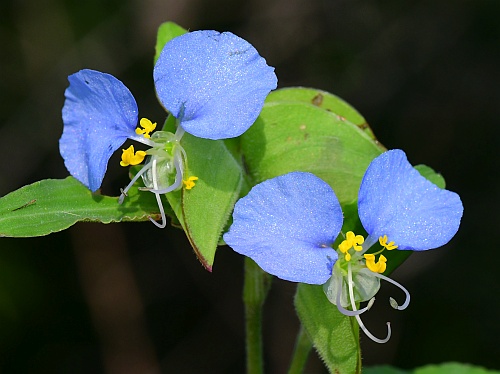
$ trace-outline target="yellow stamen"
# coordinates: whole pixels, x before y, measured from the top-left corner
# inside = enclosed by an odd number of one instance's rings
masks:
[[[152,123],[149,119],[143,117],[140,121],[140,125],[143,129],[138,128],[134,131],[139,135],[143,134],[145,138],[150,138],[150,133],[155,129],[157,124],[156,123]]]
[[[350,248],[354,248],[357,252],[362,250],[362,248],[361,244],[363,244],[364,240],[363,236],[359,235],[355,235],[352,231],[350,231],[346,233],[346,238],[339,246],[339,248],[342,253],[346,253]]]
[[[366,260],[366,264],[367,268],[373,272],[378,273],[383,273],[386,269],[386,264],[387,260],[385,256],[381,255],[380,256],[378,262],[375,263],[375,255],[373,254],[365,254],[364,257]]]
[[[192,189],[195,185],[195,183],[194,181],[198,180],[198,177],[194,176],[192,176],[187,179],[188,180],[183,180],[183,184],[184,184],[186,189],[188,190]]]
[[[359,244],[363,244],[364,240],[363,236],[359,235],[355,235],[352,231],[350,231],[346,233],[346,239],[340,243],[339,247],[338,247],[341,252],[345,254],[345,260],[349,262],[351,258],[351,254],[347,251],[352,248],[356,251],[361,251],[363,247]]]
[[[146,156],[146,152],[142,151],[140,151],[134,152],[134,148],[132,144],[128,149],[122,149],[123,153],[122,154],[122,160],[119,164],[124,167],[131,165],[136,165],[142,162]]]
[[[392,250],[398,248],[398,246],[397,244],[396,246],[394,241],[387,243],[388,239],[387,235],[382,236],[384,237],[379,237],[379,244],[388,250]]]

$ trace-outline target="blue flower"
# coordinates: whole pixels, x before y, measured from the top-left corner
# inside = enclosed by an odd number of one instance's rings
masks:
[[[265,98],[271,90],[276,88],[277,80],[274,71],[248,42],[230,33],[220,33],[213,31],[198,31],[179,36],[166,44],[154,68],[154,78],[159,100],[177,120],[178,127],[175,134],[159,131],[151,135],[157,124],[143,118],[138,129],[138,109],[134,97],[122,82],[110,75],[92,70],[83,70],[68,77],[70,84],[65,93],[66,98],[63,110],[64,129],[60,141],[60,152],[71,175],[80,181],[94,192],[101,186],[110,156],[129,138],[150,146],[151,150],[135,152],[133,146],[123,151],[121,166],[136,165],[148,156],[146,164],[122,193],[120,203],[136,179],[142,176],[147,187],[155,194],[161,205],[159,195],[182,187],[186,155],[179,142],[186,131],[196,136],[211,139],[223,139],[239,136],[251,126],[261,111]],[[192,187],[197,177],[191,176],[185,183],[188,189]]]
[[[463,210],[461,200],[456,193],[439,188],[420,175],[409,163],[403,150],[392,150],[384,153],[372,161],[363,177],[358,196],[358,209],[361,222],[368,235],[366,239],[349,230],[335,252],[331,245],[335,240],[342,225],[342,214],[333,190],[322,180],[309,173],[295,172],[268,180],[256,186],[235,205],[232,227],[224,236],[224,241],[237,252],[252,258],[266,271],[282,279],[311,284],[323,284],[327,297],[344,314],[355,317],[366,334],[375,341],[382,343],[390,338],[390,325],[386,339],[377,339],[363,325],[359,315],[369,309],[379,288],[380,279],[386,280],[400,287],[406,294],[406,301],[400,306],[391,298],[391,304],[395,309],[404,310],[410,302],[409,293],[398,283],[380,273],[385,272],[387,259],[380,252],[396,249],[420,251],[439,247],[447,243],[457,233]],[[378,242],[383,248],[377,252],[368,254],[367,250]],[[368,306],[358,310],[355,303],[369,300]],[[347,305],[353,310],[346,310]]]

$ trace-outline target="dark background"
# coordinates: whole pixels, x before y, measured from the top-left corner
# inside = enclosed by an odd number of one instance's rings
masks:
[[[500,2],[496,0],[455,1],[255,0],[246,1],[158,0],[75,1],[65,0],[2,1],[0,7],[0,196],[38,179],[67,177],[57,146],[62,129],[61,112],[68,75],[86,67],[114,74],[130,88],[137,100],[141,115],[160,122],[165,114],[155,99],[152,77],[152,61],[158,24],[169,19],[191,30],[210,29],[233,32],[251,42],[276,70],[280,87],[302,85],[324,89],[343,97],[363,114],[385,147],[405,149],[412,164],[425,163],[443,173],[450,189],[461,194],[465,209],[461,230],[452,242],[439,250],[414,254],[393,276],[410,290],[413,299],[408,310],[399,313],[385,307],[388,294],[400,295],[387,284],[364,322],[376,333],[383,334],[386,320],[391,321],[395,333],[389,344],[378,345],[362,337],[364,365],[390,364],[407,369],[426,364],[455,360],[500,369],[498,338],[500,333],[497,246],[499,224],[497,132],[499,114]],[[197,262],[182,232],[170,227],[161,231],[149,223],[113,225],[79,224],[63,232],[35,239],[0,239],[0,373],[129,373],[164,372],[187,373],[238,373],[244,371],[244,338],[241,296],[243,259],[227,248],[219,249],[212,275]],[[269,373],[285,373],[298,325],[292,306],[294,284],[276,280],[265,310],[266,367]],[[126,174],[113,157],[102,191],[115,196],[126,183]],[[310,373],[326,372],[314,353],[307,368]]]

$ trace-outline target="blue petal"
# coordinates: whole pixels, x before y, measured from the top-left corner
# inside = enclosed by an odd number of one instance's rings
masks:
[[[265,271],[285,280],[313,284],[323,284],[330,278],[333,263],[337,260],[337,253],[331,247],[342,226],[343,217],[340,205],[335,194],[328,184],[312,174],[301,172],[293,172],[268,180],[253,187],[249,194],[237,202],[233,215],[233,224],[224,236],[224,241],[237,252],[252,258]]]
[[[112,154],[116,150],[123,144],[127,137],[134,137],[138,116],[137,105],[133,96],[123,83],[111,75],[91,70],[82,70],[68,77],[70,84],[65,92],[66,100],[62,111],[64,126],[63,133],[59,142],[61,155],[70,174],[84,184],[92,191],[96,191],[101,185],[107,166],[108,161]]]
[[[358,208],[361,221],[367,232],[375,239],[386,234],[389,240],[398,245],[398,249],[419,250],[424,250],[436,248],[445,244],[454,236],[458,229],[462,215],[463,207],[460,198],[456,193],[439,188],[420,175],[408,161],[404,152],[400,150],[392,150],[384,153],[372,161],[363,178],[359,193]]]
[[[154,68],[154,80],[158,96],[164,107],[175,117],[179,119],[184,130],[198,137],[210,139],[222,139],[235,137],[241,135],[254,123],[262,108],[266,97],[277,85],[277,79],[273,68],[268,66],[265,61],[251,44],[229,32],[221,33],[214,31],[194,31],[175,38],[166,44]]]

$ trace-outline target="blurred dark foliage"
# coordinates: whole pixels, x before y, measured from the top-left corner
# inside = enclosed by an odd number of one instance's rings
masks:
[[[302,85],[324,89],[343,97],[364,115],[385,147],[405,149],[412,163],[426,163],[444,174],[449,189],[459,192],[466,208],[461,231],[450,244],[436,251],[415,254],[393,275],[413,293],[409,310],[397,313],[385,307],[387,296],[397,291],[386,285],[365,324],[382,335],[386,320],[392,320],[395,335],[387,345],[378,345],[362,337],[364,365],[389,364],[405,368],[453,360],[500,369],[500,360],[495,352],[500,331],[496,247],[493,234],[498,228],[499,158],[496,151],[500,110],[500,4],[497,0],[455,1],[431,1],[255,0],[247,1],[155,0],[21,1],[5,0],[0,3],[0,179],[0,196],[39,179],[64,177],[68,174],[58,153],[58,139],[62,131],[61,113],[68,75],[86,67],[114,74],[134,92],[142,115],[160,122],[165,115],[155,98],[151,72],[156,30],[161,21],[172,20],[191,30],[204,29],[229,30],[249,40],[276,70],[280,87]],[[243,309],[241,299],[243,259],[225,247],[219,250],[212,275],[204,270],[195,258],[182,232],[170,227],[162,231],[147,223],[117,225],[79,224],[69,230],[38,239],[0,239],[0,373],[140,373],[153,372],[198,373],[238,373],[244,371]],[[298,325],[292,306],[294,284],[275,280],[265,312],[266,367],[269,373],[285,373]],[[102,192],[115,195],[126,182],[126,172],[112,158]],[[326,372],[313,353],[307,370],[311,373]]]

